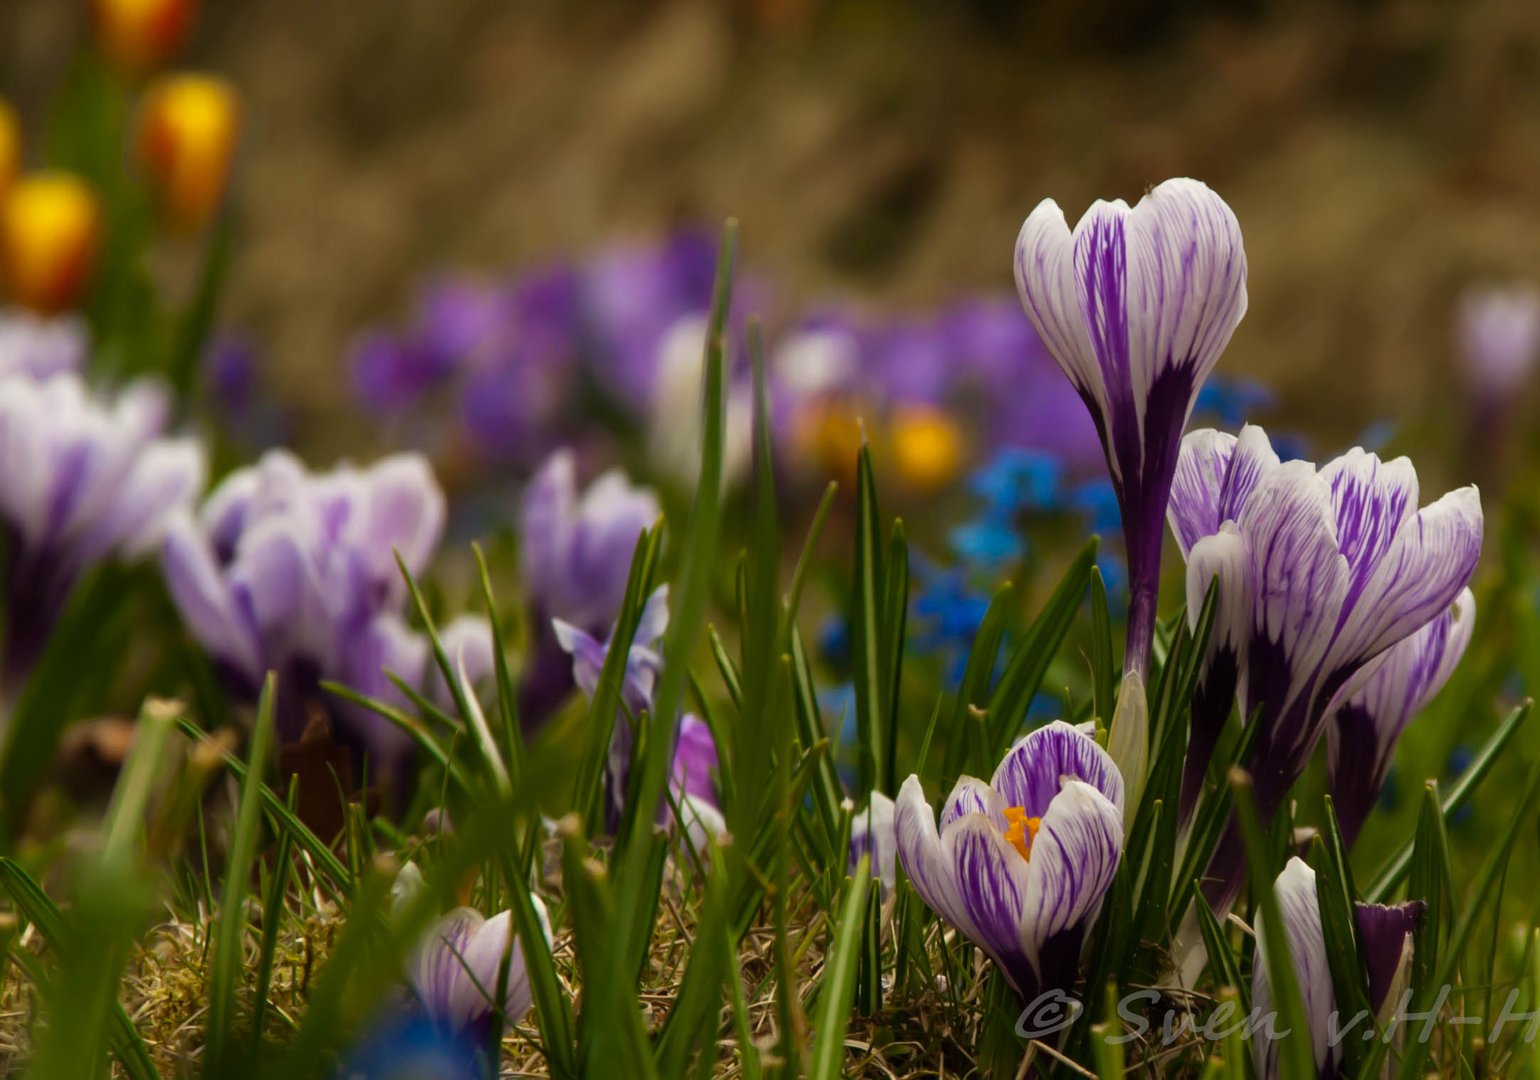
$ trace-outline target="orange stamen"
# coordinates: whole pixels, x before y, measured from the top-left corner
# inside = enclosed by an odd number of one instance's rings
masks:
[[[1030,860],[1031,848],[1041,825],[1041,818],[1027,816],[1023,806],[1004,808],[1003,814],[1008,824],[1003,837],[1020,852],[1024,859]]]

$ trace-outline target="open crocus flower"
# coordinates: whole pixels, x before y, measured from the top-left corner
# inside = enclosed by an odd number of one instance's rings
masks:
[[[488,919],[473,909],[461,907],[449,912],[434,926],[409,962],[408,979],[424,1010],[435,1023],[452,1032],[482,1034],[495,1013],[504,954],[510,951],[512,916],[508,910]],[[518,1023],[531,1009],[532,997],[521,941],[514,937],[503,991],[504,1013],[507,1023]],[[551,934],[546,908],[538,896],[530,896],[548,942]]]
[[[1399,738],[1409,723],[1445,685],[1469,644],[1475,619],[1475,598],[1468,588],[1462,591],[1452,606],[1390,650],[1377,668],[1371,669],[1340,693],[1327,730],[1330,789],[1341,827],[1348,844],[1352,844],[1385,783]]]
[[[327,473],[310,473],[299,460],[284,451],[271,451],[255,466],[235,471],[211,492],[196,519],[186,514],[171,527],[163,559],[169,591],[188,628],[210,654],[235,697],[254,701],[266,670],[278,672],[277,723],[284,739],[297,739],[312,716],[325,715],[337,737],[402,781],[413,743],[392,723],[320,691],[319,681],[333,679],[374,698],[403,702],[386,670],[417,686],[430,679],[428,642],[402,618],[408,591],[394,558],[397,551],[412,574],[422,574],[437,547],[445,514],[443,496],[426,461],[414,453],[391,456],[363,470],[345,464]],[[475,670],[469,682],[485,676],[493,655],[485,622],[467,618],[450,623],[440,635],[447,652]]]
[[[1202,182],[1175,178],[1154,187],[1132,210],[1122,200],[1094,203],[1071,232],[1057,203],[1046,199],[1027,217],[1017,241],[1014,271],[1023,306],[1050,353],[1072,381],[1095,421],[1122,510],[1131,588],[1126,666],[1144,675],[1154,628],[1164,516],[1181,438],[1199,390],[1246,310],[1246,260],[1239,226],[1230,208]]]
[[[1243,717],[1260,713],[1261,731],[1247,768],[1255,777],[1259,810],[1270,817],[1303,769],[1337,700],[1386,659],[1386,652],[1448,610],[1472,576],[1482,546],[1483,516],[1476,488],[1459,488],[1419,511],[1416,470],[1405,457],[1387,462],[1358,448],[1318,469],[1304,460],[1281,463],[1261,428],[1247,425],[1238,438],[1209,430],[1194,431],[1184,439],[1170,505],[1171,526],[1188,564],[1189,598],[1199,600],[1217,576],[1221,600],[1214,638],[1221,644],[1204,679],[1216,678],[1215,657],[1232,667]],[[1239,841],[1229,836],[1215,875],[1227,897],[1238,889]],[[1201,727],[1224,719],[1194,717],[1194,752],[1209,753],[1213,744],[1196,742]],[[1228,714],[1228,704],[1214,695],[1214,707]]]
[[[23,676],[35,660],[76,582],[88,569],[110,558],[135,559],[153,552],[165,534],[167,519],[189,506],[204,483],[205,463],[202,447],[192,438],[161,438],[170,403],[162,388],[146,382],[133,384],[111,401],[94,397],[78,374],[68,373],[41,380],[18,376],[0,378],[0,463],[8,480],[0,488],[0,514],[10,546],[5,612],[8,629],[6,668],[10,678]]]
[[[989,783],[962,776],[943,805],[939,828],[916,775],[908,777],[894,805],[897,854],[906,874],[926,903],[981,947],[996,962],[1025,1000],[1046,989],[1066,989],[1074,982],[1085,933],[1096,918],[1120,860],[1123,837],[1124,783],[1110,757],[1091,737],[1059,720],[1028,734],[1009,751]]]
[[[1333,1017],[1337,1009],[1316,888],[1316,873],[1302,860],[1294,856],[1276,879],[1275,888],[1294,972],[1304,1006],[1318,1074],[1325,1077],[1338,1075],[1341,1036],[1362,1038],[1371,1018]],[[1419,900],[1398,905],[1355,904],[1355,920],[1360,957],[1364,963],[1369,1002],[1375,1024],[1385,1024],[1409,981],[1414,934],[1424,906]],[[1253,973],[1252,998],[1253,1015],[1265,1020],[1273,1011],[1265,951],[1259,946]],[[1264,1080],[1279,1076],[1277,1041],[1269,1038],[1254,1038],[1253,1048],[1258,1077]],[[1264,931],[1259,917],[1255,930],[1259,942]]]

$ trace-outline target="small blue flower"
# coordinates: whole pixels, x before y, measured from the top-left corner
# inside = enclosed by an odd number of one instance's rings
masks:
[[[826,663],[838,670],[843,670],[849,667],[851,659],[850,653],[851,647],[849,626],[846,619],[839,615],[830,615],[821,624],[818,637],[819,651]]]
[[[1010,447],[1000,451],[971,478],[969,485],[971,491],[985,499],[992,511],[1005,518],[1024,512],[1055,510],[1062,504],[1062,465],[1056,457],[1042,452]]]
[[[418,1011],[397,1010],[372,1026],[347,1056],[339,1075],[354,1080],[478,1080],[492,1075],[480,1046],[470,1032],[449,1030]]]
[[[966,563],[976,564],[985,568],[997,568],[1023,557],[1027,549],[1026,540],[1009,521],[991,513],[981,518],[955,527],[948,535],[949,547]]]
[[[1085,514],[1090,531],[1103,536],[1117,535],[1121,528],[1121,511],[1115,490],[1110,480],[1103,478],[1085,482],[1074,488],[1068,495],[1068,507]]]
[[[1257,412],[1269,408],[1273,402],[1273,395],[1265,385],[1253,379],[1212,376],[1199,390],[1194,409],[1195,414],[1213,418],[1223,428],[1239,428]]]

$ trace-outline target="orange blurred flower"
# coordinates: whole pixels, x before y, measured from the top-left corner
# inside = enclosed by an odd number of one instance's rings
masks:
[[[888,442],[896,474],[901,484],[913,492],[925,494],[937,491],[956,477],[964,459],[964,438],[956,421],[943,410],[928,404],[901,404],[894,408],[888,427]]]
[[[14,181],[20,168],[21,150],[21,134],[19,122],[14,110],[4,101],[0,99],[0,198],[6,192]]]
[[[196,13],[196,0],[92,0],[92,15],[100,48],[114,66],[130,74],[138,74],[152,69],[168,60],[181,46],[188,36]]]
[[[45,171],[24,176],[13,185],[0,204],[0,274],[13,301],[42,314],[54,314],[74,306],[80,298],[92,272],[100,239],[101,217],[97,196],[83,180],[65,172]]]
[[[148,89],[140,114],[137,136],[137,152],[164,218],[176,228],[194,230],[205,226],[217,210],[226,191],[239,125],[239,104],[235,90],[224,80],[208,76],[183,74],[162,78]]]

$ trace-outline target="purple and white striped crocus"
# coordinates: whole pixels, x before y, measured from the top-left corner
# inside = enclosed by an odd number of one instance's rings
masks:
[[[153,553],[165,535],[168,518],[186,510],[204,484],[205,453],[196,439],[161,437],[169,412],[170,399],[162,387],[145,381],[132,384],[111,400],[94,396],[78,374],[66,373],[38,380],[22,375],[0,376],[0,468],[7,480],[0,487],[0,514],[10,551],[5,593],[7,682],[22,679],[35,661],[77,581],[87,570],[111,558],[134,560]]]
[[[211,492],[196,518],[184,515],[172,525],[162,559],[170,594],[190,631],[206,649],[235,697],[253,701],[268,669],[278,672],[277,722],[283,739],[298,739],[312,715],[326,715],[340,741],[375,757],[375,769],[401,780],[413,746],[409,736],[381,717],[321,692],[319,681],[333,679],[373,698],[406,703],[385,672],[421,686],[433,676],[427,640],[402,618],[408,591],[394,558],[397,551],[414,576],[424,572],[439,543],[444,517],[444,498],[425,459],[413,453],[388,457],[363,470],[345,464],[329,472],[313,473],[286,451],[269,451],[257,465],[234,471]],[[466,617],[446,625],[440,636],[450,656],[463,661],[473,682],[487,675],[494,655],[485,622]]]
[[[1242,716],[1260,715],[1261,731],[1247,767],[1255,779],[1259,808],[1266,817],[1276,811],[1307,762],[1337,701],[1388,657],[1386,652],[1447,611],[1469,582],[1481,550],[1483,522],[1479,493],[1473,486],[1454,490],[1419,511],[1417,473],[1405,457],[1387,461],[1357,448],[1319,468],[1305,461],[1280,462],[1263,430],[1249,424],[1238,437],[1204,429],[1185,437],[1168,510],[1172,529],[1188,564],[1189,618],[1216,576],[1221,600],[1205,681],[1236,685]],[[1204,767],[1228,712],[1228,701],[1218,692],[1206,695],[1213,712],[1194,716],[1189,756],[1200,756]],[[1239,840],[1233,833],[1222,847],[1215,875],[1227,900],[1238,890]]]
[[[504,955],[510,953],[512,914],[506,910],[488,919],[472,908],[460,907],[448,913],[434,925],[410,959],[407,974],[415,996],[434,1023],[455,1034],[484,1035],[495,1014]],[[529,1013],[533,1001],[521,941],[513,935],[506,979],[502,986],[505,1022],[515,1025]],[[530,896],[548,942],[551,936],[548,914],[539,896]]]
[[[1075,386],[1097,426],[1122,513],[1130,578],[1129,626],[1125,668],[1145,675],[1155,622],[1164,516],[1181,438],[1200,389],[1245,312],[1247,263],[1237,220],[1228,205],[1200,181],[1173,178],[1155,187],[1132,209],[1120,200],[1095,202],[1071,232],[1060,207],[1046,199],[1026,218],[1015,247],[1015,276],[1022,304],[1050,353]]]
[[[1340,1066],[1340,1038],[1362,1038],[1372,1025],[1383,1025],[1397,1006],[1410,977],[1413,939],[1424,906],[1420,900],[1396,905],[1355,904],[1355,921],[1360,955],[1364,963],[1371,1017],[1333,1016],[1337,1008],[1321,918],[1315,871],[1301,859],[1293,856],[1274,882],[1294,974],[1303,1000],[1318,1076],[1337,1076]],[[1273,1010],[1265,950],[1257,948],[1251,996],[1254,1016],[1264,1023],[1260,1031],[1271,1030],[1266,1022]],[[1254,1039],[1253,1052],[1258,1077],[1264,1080],[1279,1076],[1277,1040],[1260,1036]],[[1255,930],[1259,942],[1264,930],[1259,916]]]
[[[1331,794],[1345,840],[1351,845],[1385,785],[1399,737],[1411,721],[1446,684],[1470,643],[1475,617],[1475,598],[1468,587],[1461,592],[1452,605],[1422,628],[1389,650],[1377,667],[1369,667],[1339,693],[1326,733]]]
[[[665,584],[651,595],[640,617],[635,637],[629,648],[621,692],[623,708],[616,717],[606,765],[606,827],[617,829],[625,808],[634,744],[633,721],[652,709],[654,690],[663,659],[656,649],[668,626],[668,589]],[[670,774],[670,792],[683,817],[693,846],[703,852],[707,833],[720,839],[726,832],[716,778],[719,766],[716,744],[705,722],[688,713],[679,718]],[[613,636],[604,640],[557,619],[554,624],[559,645],[571,655],[574,681],[590,700],[594,697]],[[659,822],[672,825],[674,814],[667,802],[659,811]]]
[[[1057,720],[1026,735],[1008,752],[989,783],[963,775],[943,805],[939,827],[917,776],[908,777],[895,802],[896,848],[906,875],[929,906],[980,946],[1001,969],[1024,1000],[1050,989],[1067,989],[1074,981],[1086,932],[1097,916],[1122,854],[1124,783],[1109,755],[1088,734]]]

